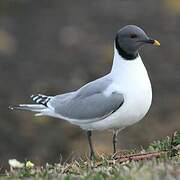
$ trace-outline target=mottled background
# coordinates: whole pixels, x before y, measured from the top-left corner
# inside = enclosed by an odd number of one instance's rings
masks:
[[[29,96],[32,94],[42,93],[50,95],[67,92],[78,88],[89,81],[93,80],[109,72],[112,64],[113,48],[113,41],[117,30],[127,24],[135,24],[143,28],[147,33],[161,42],[161,47],[146,47],[140,52],[149,73],[153,86],[153,92],[154,96],[151,109],[147,116],[139,123],[122,131],[118,137],[119,140],[118,145],[118,149],[146,147],[148,143],[165,136],[180,128],[180,41],[180,0],[174,0],[93,0],[89,1],[79,0],[80,1],[71,0],[0,0],[0,7],[0,114],[0,168],[5,166],[9,158],[16,158],[22,161],[26,159],[30,159],[37,164],[42,165],[46,162],[52,163],[59,162],[61,155],[65,161],[70,155],[74,156],[82,153],[86,154],[88,149],[84,132],[80,129],[61,120],[47,117],[34,117],[32,113],[16,111],[10,111],[7,106],[27,102],[31,102]],[[95,148],[99,153],[106,152],[111,152],[111,133],[107,132],[96,132],[93,137]]]

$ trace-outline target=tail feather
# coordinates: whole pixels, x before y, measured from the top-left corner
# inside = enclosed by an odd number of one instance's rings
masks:
[[[37,112],[41,112],[43,110],[47,108],[43,105],[39,104],[20,104],[19,106],[13,107],[8,107],[12,110],[17,109],[21,110],[25,110]]]
[[[21,104],[17,106],[13,107],[13,106],[8,107],[12,110],[17,109],[22,110],[24,110],[36,112],[38,113],[34,115],[37,116],[48,115],[53,116],[52,108],[48,107],[48,103],[51,99],[52,98],[51,96],[47,96],[40,94],[36,95],[33,95],[31,96],[32,100],[37,104]]]

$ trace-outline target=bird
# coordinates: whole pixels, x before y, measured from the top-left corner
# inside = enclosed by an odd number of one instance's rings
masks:
[[[41,94],[30,96],[34,104],[20,104],[14,107],[9,107],[12,109],[26,110],[36,112],[35,116],[49,116],[65,120],[81,128],[86,131],[89,147],[89,157],[91,160],[95,157],[95,153],[92,142],[92,132],[96,130],[111,130],[113,135],[112,138],[113,150],[113,154],[117,154],[116,142],[117,144],[117,136],[118,132],[125,128],[138,122],[144,117],[150,108],[152,101],[152,86],[146,69],[140,56],[139,51],[144,45],[151,44],[151,45],[160,46],[160,41],[150,38],[143,29],[135,25],[127,25],[123,27],[116,33],[114,43],[114,56],[111,70],[106,75],[84,85],[80,88],[74,91],[63,94],[52,96],[48,96]]]

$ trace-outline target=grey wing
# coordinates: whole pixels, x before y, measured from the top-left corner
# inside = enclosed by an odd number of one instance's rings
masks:
[[[102,119],[108,116],[112,113],[114,112],[123,104],[124,100],[123,96],[121,93],[114,91],[108,96],[104,95],[103,91],[113,82],[109,79],[99,79],[90,83],[89,83],[78,90],[74,92],[62,95],[55,96],[50,102],[49,101],[50,106],[54,108],[55,113],[59,114],[63,117],[69,119],[80,120],[84,120],[97,121]]]

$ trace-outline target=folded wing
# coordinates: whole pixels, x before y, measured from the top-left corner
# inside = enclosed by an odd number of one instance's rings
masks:
[[[55,96],[48,96],[40,94],[31,96],[32,100],[37,104],[21,104],[16,107],[11,107],[11,109],[16,109],[32,111],[37,112],[36,116],[46,115],[63,119],[71,122],[72,123],[79,124],[93,122],[101,120],[105,118],[114,112],[121,107],[124,101],[123,95],[115,89],[109,91],[108,95],[104,92],[109,88],[113,81],[107,78],[106,78],[102,78],[87,84],[78,90],[73,92],[68,93]]]
[[[47,105],[53,108],[55,113],[60,115],[63,118],[68,120],[69,119],[71,120],[88,122],[97,121],[103,119],[111,114],[117,110],[123,104],[124,100],[123,96],[120,92],[114,91],[107,96],[103,92],[111,85],[112,81],[108,79],[100,79],[95,81],[94,81],[84,86],[80,89],[70,94],[64,95],[66,96],[61,95],[55,96],[49,101]]]

